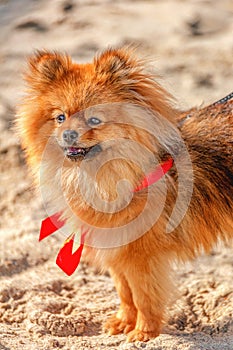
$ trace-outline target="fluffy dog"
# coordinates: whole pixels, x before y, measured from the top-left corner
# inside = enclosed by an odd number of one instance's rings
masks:
[[[30,58],[26,75],[27,93],[18,110],[17,125],[29,167],[33,170],[37,183],[48,190],[48,200],[52,202],[56,210],[62,210],[67,221],[78,231],[81,224],[90,228],[90,235],[86,242],[86,257],[101,268],[109,270],[114,280],[121,302],[119,311],[107,321],[104,327],[111,334],[128,333],[128,341],[146,341],[159,335],[166,315],[166,308],[174,290],[170,275],[172,262],[176,259],[185,260],[194,258],[203,249],[208,253],[218,239],[227,240],[233,237],[232,209],[233,205],[233,108],[232,95],[206,108],[195,108],[186,112],[180,111],[173,106],[172,98],[155,80],[153,75],[147,71],[145,62],[136,58],[130,50],[121,48],[108,50],[97,56],[91,64],[79,64],[72,62],[68,56],[52,52],[40,51]],[[167,228],[173,217],[172,229]]]

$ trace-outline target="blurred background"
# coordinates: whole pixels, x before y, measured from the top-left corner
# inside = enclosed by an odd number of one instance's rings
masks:
[[[39,197],[31,190],[31,179],[27,174],[23,156],[17,137],[12,130],[15,108],[23,94],[24,87],[22,73],[26,66],[26,59],[36,49],[49,49],[68,53],[77,62],[91,61],[96,53],[107,47],[132,44],[136,46],[138,55],[149,58],[155,72],[161,77],[160,82],[175,96],[178,106],[182,109],[211,103],[232,92],[233,64],[233,0],[79,0],[0,0],[0,200],[0,349],[98,349],[129,349],[121,344],[125,336],[108,338],[101,333],[101,324],[115,309],[119,302],[109,276],[98,276],[95,270],[83,264],[72,279],[67,278],[55,265],[55,257],[60,244],[54,236],[39,245],[37,241],[41,218],[46,216]],[[162,336],[145,345],[146,349],[212,349],[233,349],[232,312],[233,308],[232,285],[233,262],[231,248],[226,247],[215,250],[210,257],[203,257],[194,263],[178,269],[180,297],[179,302],[171,307],[168,329]]]

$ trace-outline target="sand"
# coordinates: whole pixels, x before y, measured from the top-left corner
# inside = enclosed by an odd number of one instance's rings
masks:
[[[183,0],[131,1],[92,0],[88,1],[10,0],[0,0],[0,7],[0,169],[1,173],[0,204],[0,349],[5,350],[23,349],[28,350],[134,349],[159,350],[169,349],[190,350],[233,350],[233,268],[232,245],[218,247],[208,256],[202,256],[194,262],[176,267],[178,300],[170,307],[168,323],[159,337],[146,343],[125,344],[125,335],[108,336],[102,332],[102,324],[117,308],[119,300],[109,275],[99,275],[95,268],[82,264],[73,276],[67,277],[55,264],[56,255],[61,243],[59,237],[55,235],[38,244],[39,224],[46,215],[40,196],[33,192],[18,139],[11,129],[16,106],[23,93],[22,71],[25,67],[25,58],[37,48],[65,51],[79,62],[90,61],[95,53],[111,45],[135,44],[139,55],[149,57],[156,73],[160,75],[164,86],[176,97],[178,106],[182,108],[211,103],[231,92],[233,73],[233,3],[229,0],[206,0],[187,1]]]

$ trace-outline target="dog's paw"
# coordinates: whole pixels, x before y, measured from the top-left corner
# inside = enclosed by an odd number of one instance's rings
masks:
[[[136,329],[134,329],[129,333],[127,338],[127,342],[132,342],[139,341],[146,342],[153,338],[157,337],[160,334],[157,332],[148,332]]]
[[[106,332],[110,335],[114,335],[122,333],[127,334],[133,330],[135,326],[135,323],[131,322],[127,322],[120,319],[115,315],[113,316],[112,316],[108,319],[103,328],[105,332]]]

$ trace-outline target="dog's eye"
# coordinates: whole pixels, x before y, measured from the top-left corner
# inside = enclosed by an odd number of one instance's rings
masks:
[[[99,125],[101,122],[101,120],[95,117],[92,117],[87,120],[88,125],[95,126],[95,125]]]
[[[55,118],[57,122],[61,124],[62,123],[66,120],[66,116],[63,114],[58,115],[56,118]]]

